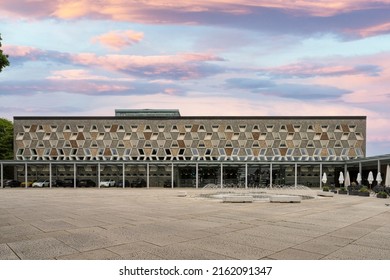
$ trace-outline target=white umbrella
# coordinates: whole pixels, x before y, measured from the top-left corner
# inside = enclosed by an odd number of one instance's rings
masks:
[[[385,186],[390,187],[390,165],[387,165],[386,175],[385,180]]]
[[[343,184],[344,180],[344,177],[343,172],[340,172],[339,179],[338,179],[340,184]]]
[[[327,181],[327,176],[325,172],[324,171],[322,178],[321,182],[322,181],[325,185]]]
[[[350,179],[350,175],[348,170],[346,173],[344,185],[346,186],[344,187],[347,187],[351,185]]]
[[[378,172],[376,178],[377,184],[380,185],[382,181],[382,177],[380,172]]]
[[[370,185],[371,185],[374,180],[373,174],[372,171],[370,171],[367,179]]]
[[[359,185],[360,185],[362,180],[361,175],[359,172],[357,175],[357,179],[356,180],[358,184]]]

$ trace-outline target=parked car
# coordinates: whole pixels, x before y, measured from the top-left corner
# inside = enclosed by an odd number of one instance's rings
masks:
[[[146,187],[147,183],[146,180],[145,180],[142,178],[138,178],[134,180],[131,183],[131,187],[133,188],[137,188]]]
[[[74,179],[72,178],[67,178],[62,181],[62,185],[60,186],[65,187],[74,187]],[[79,181],[77,178],[76,181],[76,187],[79,183]]]
[[[100,187],[114,187],[116,183],[114,180],[108,179],[109,180],[104,180],[100,181]]]
[[[46,179],[40,179],[36,181],[32,184],[32,187],[49,187],[50,185],[50,180]]]
[[[121,180],[115,185],[118,187],[123,187],[123,181]],[[130,187],[130,182],[127,180],[125,180],[125,187]]]
[[[78,186],[79,187],[96,187],[96,183],[93,180],[89,179],[83,179],[79,181]]]
[[[29,187],[32,187],[33,181],[26,181],[28,182],[22,181],[24,182],[21,182],[20,186],[23,187],[27,187],[25,186]]]
[[[164,183],[163,187],[166,188],[171,188],[172,186],[172,180],[168,179],[170,180],[165,180]],[[174,187],[176,187],[176,183],[174,181]]]
[[[19,181],[15,180],[5,180],[4,183],[4,187],[20,187],[21,183]]]

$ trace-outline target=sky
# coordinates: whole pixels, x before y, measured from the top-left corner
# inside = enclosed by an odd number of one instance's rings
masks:
[[[183,0],[179,1],[141,0],[0,0],[0,30],[4,53],[8,54],[11,65],[0,72],[0,117],[11,119],[15,116],[77,116],[114,115],[114,109],[179,109],[183,116],[367,116],[367,156],[390,154],[390,1],[332,0],[305,1],[291,0]]]

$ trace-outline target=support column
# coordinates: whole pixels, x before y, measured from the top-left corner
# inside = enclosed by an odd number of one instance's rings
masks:
[[[380,160],[378,160],[378,165],[377,170],[378,168],[377,173],[379,173],[381,169],[380,167],[381,165],[380,164]]]
[[[195,168],[196,166],[196,188],[200,187],[199,186],[199,167],[197,162]]]
[[[52,164],[50,161],[49,166],[49,188],[52,188]]]
[[[270,163],[270,181],[269,179],[270,183],[270,188],[272,188],[272,183],[273,185],[272,178],[272,163]]]
[[[319,175],[320,179],[319,177],[320,184],[319,185],[321,190],[322,188],[322,182],[323,168],[322,163],[320,163],[320,173],[319,171],[320,174]]]
[[[147,169],[146,167],[147,171],[146,169],[147,173],[147,186],[148,190],[150,186],[149,185],[149,163],[147,163]]]
[[[0,180],[1,188],[5,188],[4,187],[3,180],[4,182],[3,175],[3,163],[0,163]]]
[[[249,164],[245,163],[245,187],[247,190],[248,186],[248,165]]]
[[[25,187],[26,189],[28,184],[27,183],[28,179],[27,170],[28,169],[27,162],[25,162]]]
[[[77,172],[77,167],[75,162],[74,164],[74,188],[78,187],[77,186],[76,182]]]
[[[171,187],[173,190],[174,186],[174,166],[172,161],[171,166]]]
[[[295,177],[294,184],[296,188],[297,186],[297,181],[298,169],[298,165],[299,164],[295,163]]]
[[[125,163],[123,163],[122,166],[122,176],[123,188],[125,188]]]
[[[97,173],[98,179],[98,183],[97,181],[98,185],[98,188],[100,188],[100,180],[101,182],[100,174],[101,176],[100,171],[100,161],[98,164],[97,170],[98,168],[98,175]]]
[[[220,169],[221,181],[221,188],[223,188],[223,164],[221,161],[220,167],[221,171]]]
[[[359,172],[362,177],[363,177],[362,174],[362,164],[363,163],[359,162]]]

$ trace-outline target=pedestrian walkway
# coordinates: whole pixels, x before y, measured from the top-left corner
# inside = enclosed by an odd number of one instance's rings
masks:
[[[304,200],[300,203],[272,203],[261,201],[250,203],[224,203],[220,200],[198,197],[202,190],[190,189],[54,189],[0,189],[0,260],[17,259],[96,259],[100,260],[111,259],[197,259],[201,260],[216,259],[383,259],[390,260],[390,206],[386,206],[390,199],[341,195]],[[177,194],[184,190],[188,195],[182,198]]]

